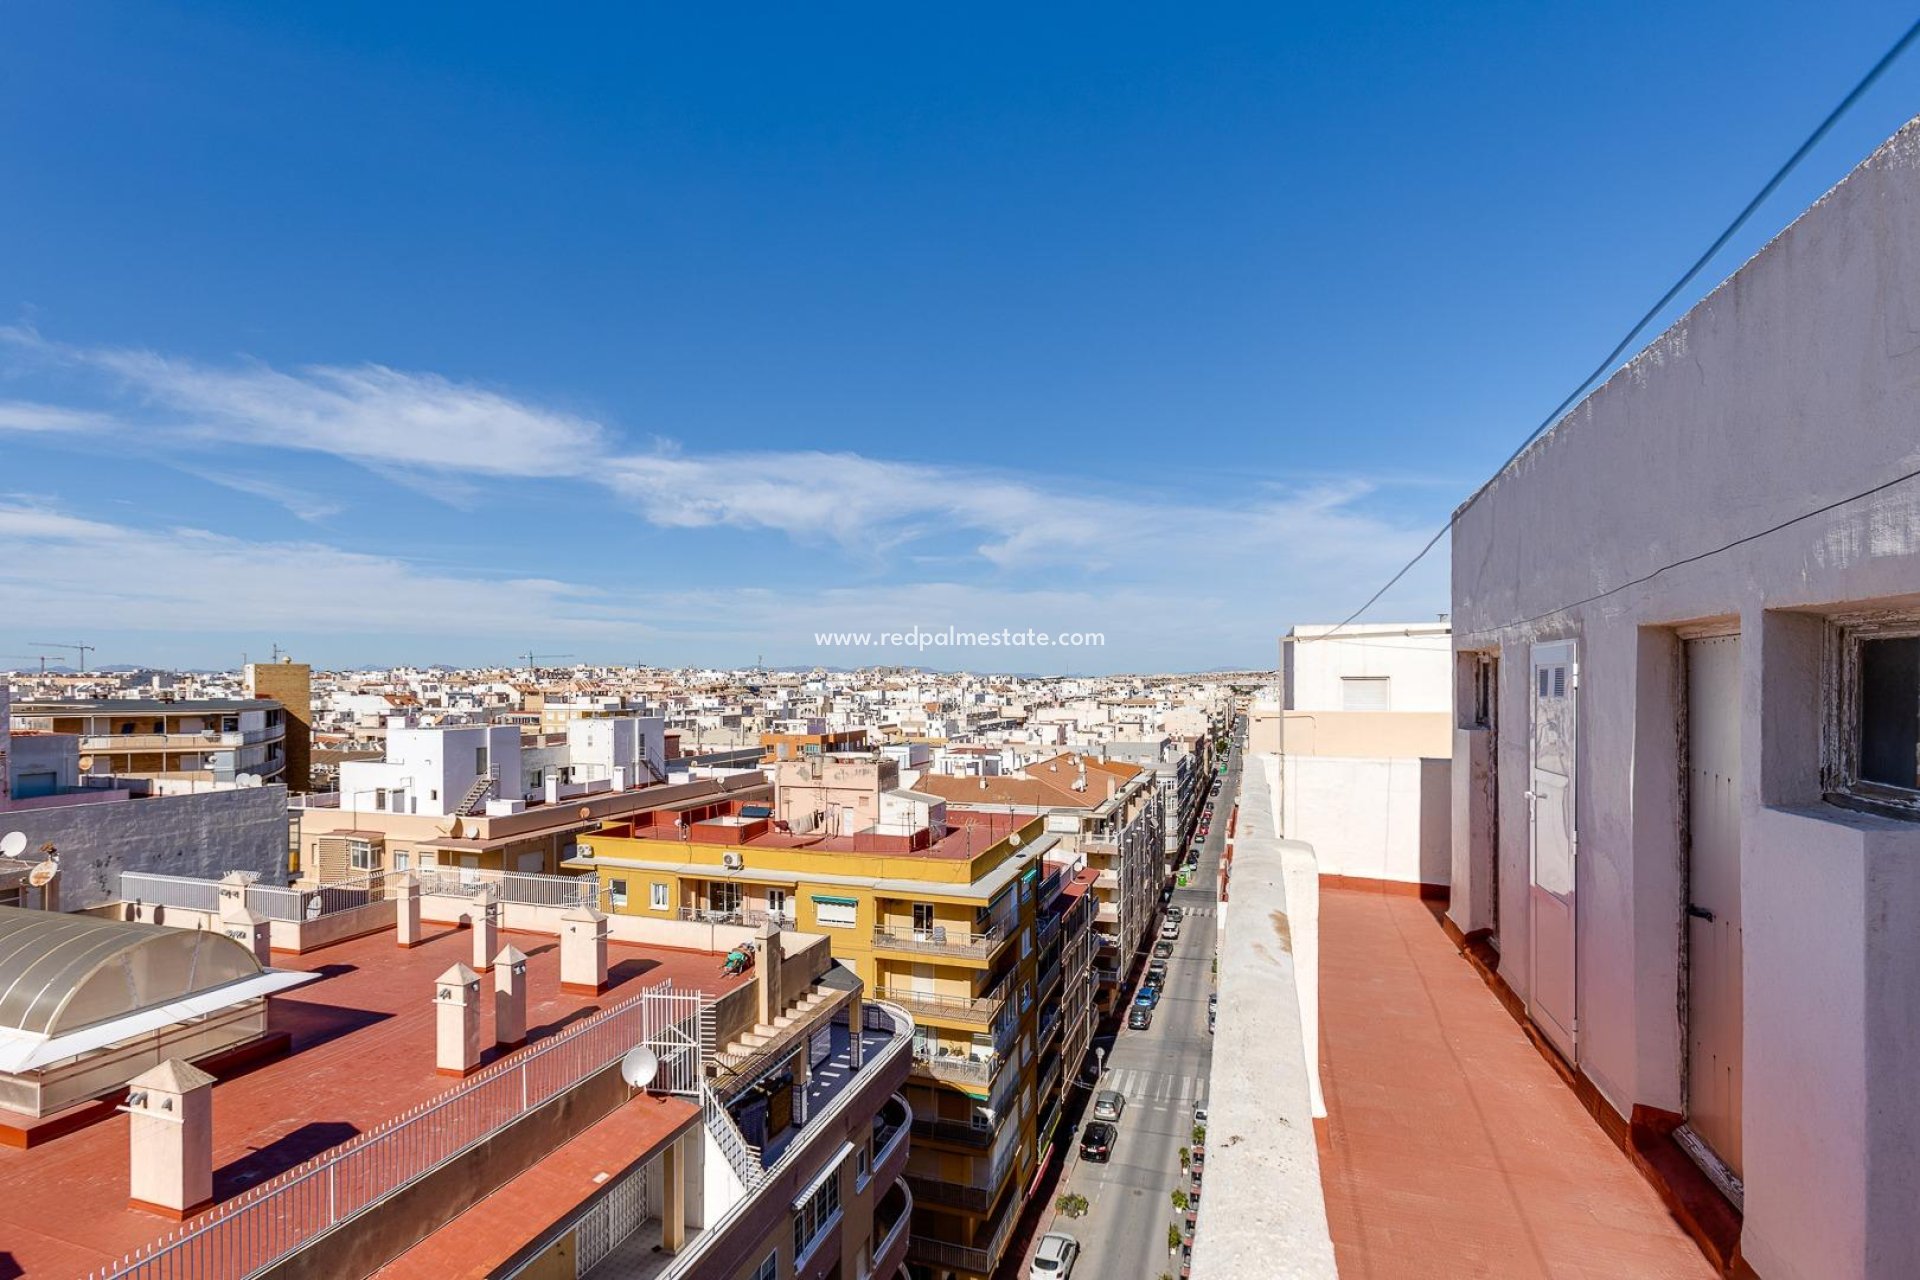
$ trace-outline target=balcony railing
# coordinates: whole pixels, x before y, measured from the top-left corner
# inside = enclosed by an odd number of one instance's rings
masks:
[[[881,998],[899,1004],[915,1015],[923,1015],[937,1021],[954,1021],[983,1026],[991,1026],[1004,1007],[1004,1000],[992,997],[960,997],[889,987],[881,991]]]
[[[983,1086],[990,1084],[1000,1067],[1002,1061],[997,1054],[970,1054],[964,1051],[945,1053],[936,1051],[924,1052],[917,1049],[914,1058],[914,1069],[933,1078]]]
[[[906,1244],[911,1225],[913,1198],[904,1180],[896,1180],[876,1209],[874,1216],[874,1232],[878,1240],[873,1252],[875,1264],[874,1276],[890,1277],[896,1274],[906,1260]]]
[[[876,949],[931,955],[942,955],[985,960],[990,959],[1007,939],[1007,935],[996,929],[982,934],[936,926],[929,929],[875,929],[871,945]]]
[[[681,920],[698,923],[756,927],[771,923],[782,929],[793,929],[796,925],[796,918],[790,914],[771,914],[761,910],[741,908],[723,910],[693,907],[680,908],[679,916]]]
[[[1019,1202],[1018,1196],[1010,1196],[986,1237],[984,1246],[971,1246],[931,1239],[920,1235],[913,1236],[909,1242],[908,1261],[921,1263],[935,1268],[950,1268],[982,1275],[991,1274],[1018,1215],[1013,1211]]]
[[[993,1129],[976,1126],[969,1121],[929,1117],[916,1115],[912,1124],[912,1136],[981,1149],[991,1146],[995,1138]]]
[[[996,1196],[997,1188],[992,1186],[977,1186],[908,1173],[905,1179],[917,1200],[927,1204],[960,1209],[982,1214],[991,1208]]]

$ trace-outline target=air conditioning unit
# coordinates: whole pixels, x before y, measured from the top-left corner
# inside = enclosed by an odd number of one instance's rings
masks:
[[[744,865],[743,855],[738,852],[728,851],[723,853],[723,867],[728,870],[737,871],[742,869]]]

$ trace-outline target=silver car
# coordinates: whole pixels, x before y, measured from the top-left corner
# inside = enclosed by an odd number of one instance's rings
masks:
[[[1126,1104],[1125,1095],[1113,1090],[1104,1090],[1097,1093],[1094,1100],[1093,1113],[1096,1119],[1111,1121],[1118,1121]]]

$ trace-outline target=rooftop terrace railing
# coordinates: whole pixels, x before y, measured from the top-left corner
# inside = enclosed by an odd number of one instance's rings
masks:
[[[89,1280],[180,1280],[190,1277],[251,1277],[277,1264],[614,1063],[637,1044],[654,1048],[662,1070],[648,1091],[698,1099],[702,1074],[698,1024],[705,995],[661,984],[490,1067],[447,1092],[235,1198],[111,1266],[89,1273]]]

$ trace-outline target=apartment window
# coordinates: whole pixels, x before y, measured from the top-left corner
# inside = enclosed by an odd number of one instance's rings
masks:
[[[856,1190],[863,1190],[870,1177],[871,1152],[868,1144],[862,1144],[856,1150]]]
[[[411,856],[410,852],[396,851],[393,857],[393,869],[397,872],[405,872],[411,869]]]
[[[748,1280],[777,1280],[778,1272],[778,1254],[776,1250],[769,1254],[757,1268],[751,1274]]]
[[[650,888],[651,896],[650,901],[651,909],[655,911],[665,911],[669,909],[670,886],[664,882],[653,882]]]
[[[857,925],[857,902],[851,899],[815,897],[814,902],[816,923],[821,926],[851,928]]]
[[[914,903],[912,907],[912,925],[915,937],[924,940],[930,937],[934,926],[935,913],[933,905],[928,903]]]
[[[790,921],[792,917],[789,895],[785,889],[771,889],[766,890],[766,909],[769,916],[780,921]]]
[[[1343,677],[1341,681],[1342,689],[1342,711],[1389,711],[1389,677]]]
[[[389,793],[386,788],[376,788],[374,794],[374,809],[383,811],[387,809]]]
[[[476,747],[474,754],[474,770],[477,775],[485,775],[487,771],[487,752],[485,747]]]
[[[628,899],[628,882],[624,879],[610,879],[608,883],[609,887],[609,898],[611,905],[617,908],[626,907]]]
[[[347,844],[350,865],[354,870],[369,871],[377,869],[378,863],[374,847],[370,841],[358,839],[348,839]]]
[[[796,1266],[806,1257],[839,1217],[841,1206],[839,1180],[840,1161],[836,1160],[816,1187],[794,1204],[793,1242]]]
[[[1833,799],[1862,802],[1908,816],[1920,810],[1920,622],[1910,621],[1899,626],[1851,629],[1840,634],[1840,677],[1831,684],[1833,730],[1828,739],[1837,746],[1837,757],[1827,760],[1826,787]]]
[[[709,898],[711,910],[722,913],[733,913],[739,911],[741,904],[741,889],[738,883],[731,881],[716,881],[709,884]]]

